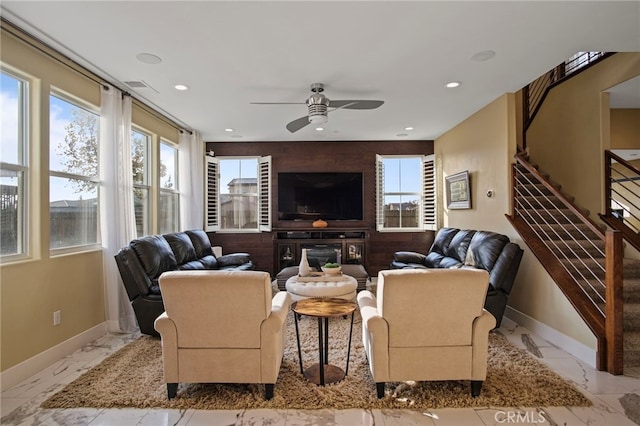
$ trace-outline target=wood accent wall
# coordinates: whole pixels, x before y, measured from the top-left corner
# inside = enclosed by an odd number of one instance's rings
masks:
[[[367,229],[370,236],[367,246],[367,263],[364,265],[371,277],[376,276],[379,271],[388,268],[394,252],[401,250],[426,252],[432,243],[434,236],[434,232],[415,232],[381,233],[376,231],[375,222],[375,155],[428,155],[434,153],[434,143],[430,141],[314,141],[292,142],[206,142],[206,152],[213,150],[216,157],[233,156],[272,156],[272,233],[241,234],[231,233],[209,233],[212,242],[223,247],[224,253],[239,252],[249,252],[256,265],[256,269],[266,271],[273,276],[279,272],[274,270],[274,232],[282,228],[311,228],[311,221],[280,221],[277,216],[277,181],[279,172],[363,172],[364,190],[364,219],[360,221],[329,221],[329,227]]]

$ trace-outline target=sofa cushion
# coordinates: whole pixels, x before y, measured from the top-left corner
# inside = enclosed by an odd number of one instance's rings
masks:
[[[447,251],[451,242],[452,238],[460,231],[456,228],[446,228],[446,227],[439,230],[429,251],[430,252],[436,252],[444,255]]]
[[[169,244],[175,256],[177,264],[180,265],[196,260],[196,252],[191,240],[187,234],[183,232],[177,232],[163,235]]]
[[[443,257],[442,261],[440,263],[439,268],[449,269],[453,269],[463,267],[461,266],[465,265],[456,258],[448,257]]]
[[[429,268],[438,268],[442,267],[440,265],[443,259],[444,259],[444,255],[439,252],[435,251],[431,251],[428,255],[424,257],[424,265]]]
[[[492,232],[486,231],[477,231],[474,235],[470,242],[465,261],[466,265],[490,271],[492,270],[496,261],[502,252],[506,244],[510,242],[507,236]]]
[[[160,274],[168,270],[173,270],[177,268],[177,262],[174,254],[167,240],[162,235],[153,235],[144,237],[131,241],[130,246],[138,257],[145,271],[152,281],[156,281]]]
[[[466,258],[467,251],[470,243],[476,231],[474,230],[459,230],[453,237],[450,242],[445,252],[445,256],[457,259],[460,263],[464,263]]]
[[[188,262],[187,262],[178,266],[178,270],[202,270],[206,269],[202,262],[198,259],[199,260],[195,260]]]
[[[202,230],[189,230],[185,232],[191,240],[195,250],[197,258],[203,258],[213,254],[210,241],[208,235]]]
[[[204,269],[209,269],[213,270],[218,269],[218,263],[216,257],[212,254],[211,254],[198,259],[198,263],[199,262],[203,265]]]

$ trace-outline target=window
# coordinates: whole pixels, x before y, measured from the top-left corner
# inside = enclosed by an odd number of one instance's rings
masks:
[[[383,156],[377,155],[377,201],[376,222],[378,231],[405,231],[436,230],[435,178],[434,156]]]
[[[26,243],[27,211],[28,153],[28,115],[27,111],[28,99],[28,83],[2,70],[0,74],[0,129],[0,189],[0,256],[7,259],[12,256],[25,255],[27,251]]]
[[[50,94],[50,192],[50,249],[57,249],[91,245],[99,243],[98,197],[99,177],[98,137],[99,133],[99,115],[89,106],[70,101],[57,94]]]
[[[137,236],[139,237],[150,234],[150,206],[149,151],[151,136],[138,130],[132,130],[131,141],[131,148],[133,175],[134,208],[136,225]]]
[[[271,195],[270,174],[271,156],[266,157],[226,157],[221,158],[207,157],[207,195],[205,216],[207,223],[207,231],[249,232],[270,231],[271,227]]]
[[[160,191],[158,215],[159,219],[159,233],[177,232],[179,229],[179,199],[178,164],[178,151],[177,147],[169,142],[162,141],[160,145]]]

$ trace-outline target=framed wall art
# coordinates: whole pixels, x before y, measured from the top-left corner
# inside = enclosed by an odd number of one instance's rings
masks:
[[[447,208],[452,209],[471,209],[470,175],[468,171],[464,171],[446,177],[446,194]]]

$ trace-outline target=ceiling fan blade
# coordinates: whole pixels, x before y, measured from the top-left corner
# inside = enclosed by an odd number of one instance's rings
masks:
[[[349,109],[364,110],[375,109],[379,107],[384,104],[384,101],[376,100],[330,100],[328,106],[332,108],[340,108]]]
[[[249,104],[266,105],[300,105],[300,104],[304,105],[307,103],[303,102],[252,102]]]
[[[303,128],[309,124],[309,120],[307,115],[304,116],[292,121],[286,125],[286,128],[292,133],[293,133]]]

